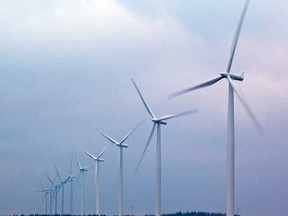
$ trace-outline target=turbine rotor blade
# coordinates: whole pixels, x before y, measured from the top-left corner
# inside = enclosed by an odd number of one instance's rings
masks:
[[[142,162],[144,156],[150,143],[154,133],[155,129],[156,123],[154,123],[148,139],[144,150],[141,156],[141,158],[138,164],[136,169],[135,174],[137,173],[140,166]]]
[[[46,176],[51,183],[52,187],[54,184],[54,183],[46,173]]]
[[[61,183],[57,185],[56,186],[55,188],[56,192],[56,196],[58,194],[61,188],[62,184]]]
[[[40,183],[41,185],[42,190],[44,190],[44,188],[42,184],[43,183]]]
[[[97,157],[96,159],[98,159],[107,151],[108,147],[106,147]]]
[[[259,122],[258,121],[256,117],[250,108],[246,100],[243,99],[238,89],[231,78],[228,76],[227,75],[227,79],[230,85],[232,86],[233,90],[238,98],[240,102],[244,109],[247,113],[254,125],[260,134],[263,134],[263,129]]]
[[[187,89],[185,89],[181,91],[174,93],[168,96],[169,100],[170,99],[183,94],[194,90],[202,88],[207,87],[214,84],[224,78],[222,75],[220,75],[216,77],[200,84]]]
[[[140,97],[146,109],[151,116],[152,118],[156,118],[156,117],[153,113],[147,102],[146,102],[137,86],[134,80],[132,79],[131,79]]]
[[[113,139],[104,133],[100,131],[98,131],[101,135],[111,142],[117,145],[118,145],[118,142]]]
[[[81,148],[84,152],[85,153],[94,160],[98,159],[93,155],[87,151],[82,148]]]
[[[80,170],[82,167],[79,160],[78,159],[77,155],[76,154],[74,150],[74,154],[76,158],[77,163],[79,167]]]
[[[70,175],[72,175],[72,165],[73,153],[72,153],[70,161]]]
[[[41,202],[40,206],[42,206],[44,201],[46,197],[45,193]]]
[[[56,171],[58,177],[60,181],[61,183],[62,181],[62,180],[57,169],[55,165],[54,166],[54,167]]]
[[[121,141],[119,144],[120,145],[124,143],[129,137],[129,135],[130,137],[133,132],[134,134],[134,132],[144,121],[145,120],[142,121],[138,124],[135,126],[135,128],[125,135],[125,136]]]
[[[196,110],[192,110],[184,112],[178,113],[179,114],[166,115],[162,117],[157,119],[157,120],[162,121],[162,120],[166,120],[178,117],[189,114],[195,113],[199,110],[194,109]]]
[[[229,73],[231,68],[235,52],[238,40],[241,30],[241,29],[245,16],[247,10],[250,2],[250,0],[246,0],[246,2],[241,15],[240,20],[238,24],[234,38],[231,49],[231,52],[227,68],[227,72]]]
[[[84,170],[88,171],[86,170],[92,166],[94,165],[86,165],[88,166],[84,166],[83,169],[86,169]]]
[[[131,135],[135,130],[134,128],[133,130],[132,130],[128,133],[126,134],[124,138],[123,138],[119,144],[121,147],[121,143],[122,145]]]
[[[68,177],[64,180],[64,184],[65,184],[69,181],[70,177]]]

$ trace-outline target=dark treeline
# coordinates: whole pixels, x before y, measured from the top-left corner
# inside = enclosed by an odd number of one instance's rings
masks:
[[[185,212],[185,213],[180,211],[180,212],[173,213],[169,214],[163,214],[160,216],[226,216],[226,214],[224,213],[217,213],[199,212]],[[48,213],[48,215],[42,214],[31,214],[27,215],[21,214],[21,215],[18,216],[50,216]],[[69,214],[62,215],[58,214],[51,214],[54,216],[72,216]],[[87,215],[84,216],[96,216],[95,214],[91,215]],[[154,215],[148,215],[148,214],[144,216],[156,216]],[[19,215],[8,215],[11,216],[17,216]],[[136,216],[134,215],[125,215],[128,216]],[[74,216],[81,216],[79,215],[71,215]],[[102,216],[109,216],[107,215],[99,215]],[[241,216],[236,214],[235,214],[235,216]],[[113,215],[116,216],[118,215]],[[3,216],[5,216],[4,214]]]
[[[169,214],[163,214],[160,216],[226,216],[226,213],[216,213],[200,212],[185,212],[185,213],[180,211],[180,212],[173,213]],[[155,216],[153,215],[144,215],[147,216]],[[236,214],[235,214],[235,216],[241,216]]]

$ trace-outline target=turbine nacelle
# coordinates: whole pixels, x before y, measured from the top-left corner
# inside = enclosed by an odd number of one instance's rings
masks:
[[[231,73],[225,72],[221,72],[220,75],[225,78],[229,77],[228,76],[234,80],[241,81],[243,81],[244,77],[244,73],[241,74],[243,75],[239,75]]]
[[[68,179],[75,180],[77,178],[75,176],[69,175]]]
[[[152,119],[153,122],[156,123],[162,124],[165,125],[168,123],[161,120],[156,119]]]
[[[67,179],[66,179],[64,183],[66,184],[68,181],[72,181],[70,182],[75,181],[76,177],[75,177],[71,175],[69,175]]]
[[[104,162],[104,159],[102,158],[98,158],[97,161],[102,162]]]
[[[117,143],[116,145],[119,147],[128,148],[128,144],[124,144],[124,143],[121,144]]]

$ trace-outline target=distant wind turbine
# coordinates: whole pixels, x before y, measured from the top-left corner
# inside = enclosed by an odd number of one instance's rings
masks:
[[[42,190],[36,192],[40,192],[44,193],[44,196],[42,200],[41,205],[41,207],[43,203],[45,200],[45,215],[49,214],[48,213],[48,196],[50,193],[51,189],[44,189],[43,185],[42,184],[41,182],[41,188]]]
[[[54,194],[55,202],[54,200],[55,207],[54,211],[55,209],[55,215],[59,214],[58,213],[58,194],[60,190],[61,184],[60,182],[59,184],[55,185],[54,188]]]
[[[100,157],[106,152],[107,148],[105,148],[97,157],[93,155],[87,151],[83,149],[82,150],[91,158],[95,161],[95,176],[96,192],[96,215],[100,215],[100,206],[99,193],[100,189],[99,182],[99,176],[100,162],[104,162],[104,159]]]
[[[161,214],[161,125],[165,125],[167,124],[166,120],[167,120],[185,115],[197,112],[197,110],[192,110],[176,114],[162,116],[162,117],[158,118],[155,116],[148,104],[144,99],[134,80],[132,78],[132,81],[144,105],[146,109],[152,118],[153,126],[141,158],[138,164],[136,172],[138,170],[147,149],[153,136],[155,129],[156,125],[157,127],[157,132],[156,153],[156,211],[155,216],[160,216]]]
[[[65,183],[68,183],[66,182],[70,181],[70,215],[73,215],[73,194],[74,196],[73,191],[74,193],[73,182],[75,181],[76,177],[73,176],[72,171],[72,161],[74,154],[72,154],[70,161],[70,172],[68,177]]]
[[[235,164],[234,155],[234,144],[235,146],[234,134],[234,91],[242,106],[249,116],[259,132],[262,133],[262,129],[255,116],[251,110],[247,102],[243,97],[233,81],[243,81],[243,75],[238,75],[230,72],[239,36],[244,18],[250,1],[248,0],[246,2],[237,28],[232,46],[231,52],[226,71],[222,72],[218,76],[203,83],[170,95],[170,98],[198,89],[202,88],[207,87],[214,84],[224,78],[228,81],[229,86],[228,93],[228,109],[227,142],[227,191],[226,216],[234,216],[234,162]]]
[[[47,177],[51,184],[50,191],[50,196],[49,194],[50,200],[49,205],[50,203],[49,210],[49,214],[52,215],[52,210],[53,198],[54,188],[53,190],[54,184],[54,180],[55,182],[56,176],[53,181],[52,181],[48,175],[46,173],[46,177]]]
[[[58,177],[60,181],[59,187],[59,191],[61,187],[62,193],[61,208],[61,214],[64,215],[64,186],[67,181],[69,178],[69,176],[66,180],[62,180],[56,166],[54,166],[55,169]]]
[[[83,216],[84,214],[84,175],[86,171],[87,173],[88,169],[89,166],[85,166],[83,167],[77,157],[76,152],[75,155],[79,168],[79,174],[77,180],[77,182],[82,175],[81,195],[81,215]]]
[[[132,130],[127,134],[124,137],[119,143],[107,135],[99,131],[99,133],[112,143],[119,147],[119,198],[118,196],[119,202],[118,215],[121,216],[123,215],[123,148],[128,148],[128,145],[124,143],[138,127],[142,122],[139,124]]]

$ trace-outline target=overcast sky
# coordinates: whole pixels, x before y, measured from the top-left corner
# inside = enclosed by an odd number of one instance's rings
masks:
[[[226,141],[227,119],[227,82],[220,82],[215,85],[168,101],[167,96],[174,92],[214,77],[226,69],[233,39],[244,1],[215,0],[171,1],[122,1],[105,0],[93,1],[60,0],[42,1],[0,1],[0,149],[0,214],[44,213],[45,207],[41,202],[43,194],[35,192],[41,189],[41,182],[46,189],[51,186],[45,176],[46,172],[52,179],[56,174],[53,166],[56,165],[63,178],[68,176],[70,158],[74,148],[83,165],[94,163],[82,152],[81,147],[97,155],[107,146],[111,146],[104,155],[105,162],[101,164],[101,214],[117,214],[117,197],[118,149],[97,133],[98,129],[119,140],[143,119],[148,119],[127,141],[129,148],[124,150],[124,213],[154,214],[155,204],[155,138],[151,143],[138,173],[134,173],[152,126],[147,113],[131,81],[132,76],[152,109],[157,116],[198,108],[199,113],[172,120],[162,128],[162,213],[170,213],[178,211],[195,211],[226,212]],[[244,82],[237,82],[264,129],[264,135],[259,134],[239,102],[235,97],[236,166],[235,183],[235,212],[247,216],[282,216],[288,213],[288,146],[287,130],[288,126],[287,98],[288,68],[287,62],[288,50],[288,2],[283,0],[253,0],[250,4],[243,26],[231,71],[240,74],[245,71]],[[95,198],[94,171],[93,166],[88,172],[86,178],[85,214],[93,214],[95,210]],[[75,214],[80,213],[80,187],[75,188]],[[78,175],[77,165],[74,159],[73,174]],[[69,210],[67,196],[65,212]],[[64,191],[69,195],[68,184]]]

